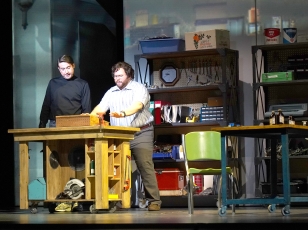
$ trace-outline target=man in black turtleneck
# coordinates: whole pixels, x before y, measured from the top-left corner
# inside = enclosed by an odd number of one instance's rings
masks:
[[[65,115],[78,115],[84,113],[90,113],[92,109],[91,108],[91,103],[90,90],[88,82],[74,75],[74,70],[75,66],[72,56],[64,55],[58,58],[58,68],[62,76],[57,77],[50,80],[47,88],[41,111],[39,127],[44,129],[49,119],[49,127],[56,127],[55,117]]]

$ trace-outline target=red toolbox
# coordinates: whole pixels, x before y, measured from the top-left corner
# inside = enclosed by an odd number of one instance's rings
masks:
[[[161,168],[163,169],[156,168],[155,171],[156,176],[159,190],[180,190],[184,188],[185,180],[185,175],[184,171],[181,171],[177,168]]]

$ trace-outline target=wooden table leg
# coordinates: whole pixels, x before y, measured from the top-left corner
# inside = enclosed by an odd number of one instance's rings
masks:
[[[131,159],[129,163],[130,164],[130,168],[128,169],[126,169],[127,165],[126,167],[127,156],[128,156],[130,160],[131,158],[130,143],[128,142],[124,142],[123,140],[122,147],[122,154],[121,166],[122,164],[121,171],[121,178],[122,184],[121,186],[123,187],[122,190],[122,208],[130,208],[131,206],[131,183],[132,185],[131,177],[129,183],[130,183],[129,188],[128,190],[124,191],[124,180],[128,178],[125,178],[125,174],[126,176],[125,170],[129,170],[129,175],[131,175]]]
[[[28,146],[28,142],[20,142],[19,145],[19,171],[20,191],[20,209],[27,209],[29,208],[28,199],[28,194],[29,174],[29,157]]]

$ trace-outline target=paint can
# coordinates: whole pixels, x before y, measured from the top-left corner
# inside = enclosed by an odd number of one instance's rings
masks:
[[[297,42],[297,28],[283,28],[283,42],[284,44],[295,43]]]
[[[198,185],[198,189],[196,189],[195,193],[198,194],[202,192],[203,190],[203,175],[194,175],[194,182],[197,187]]]
[[[280,29],[278,28],[265,28],[264,30],[265,44],[279,44],[280,38]]]

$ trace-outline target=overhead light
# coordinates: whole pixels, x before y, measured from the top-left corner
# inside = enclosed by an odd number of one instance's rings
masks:
[[[22,12],[22,26],[25,30],[27,26],[28,25],[27,20],[27,11],[31,8],[33,4],[33,0],[20,0],[18,3],[19,8]]]

